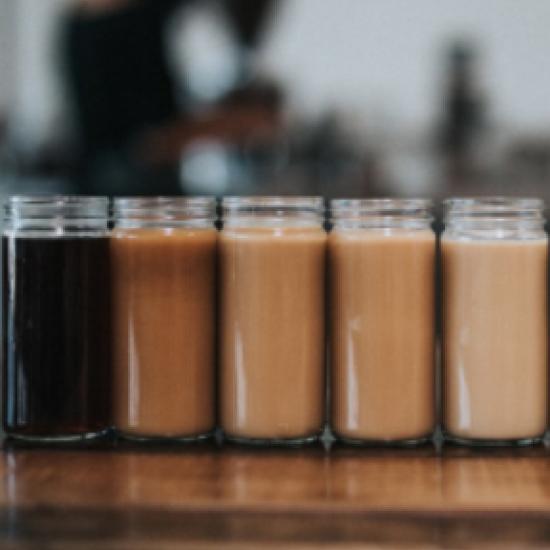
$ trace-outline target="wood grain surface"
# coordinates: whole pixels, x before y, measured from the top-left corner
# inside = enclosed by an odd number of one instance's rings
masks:
[[[1,456],[0,522],[1,548],[107,548],[256,547],[260,546],[306,548],[327,545],[347,548],[366,543],[367,547],[410,546],[509,547],[550,545],[550,451],[544,448],[471,451],[453,447],[437,453],[432,446],[411,450],[333,448],[329,454],[319,447],[296,450],[257,450],[209,445],[194,447],[138,448],[134,446],[81,450],[20,448],[6,445]]]

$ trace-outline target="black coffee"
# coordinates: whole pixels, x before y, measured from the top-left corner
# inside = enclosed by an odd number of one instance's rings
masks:
[[[110,422],[109,311],[109,290],[108,239],[104,237],[56,237],[50,238],[4,237],[2,239],[3,263],[3,332],[4,428],[8,434],[38,437],[80,435],[105,430]]]

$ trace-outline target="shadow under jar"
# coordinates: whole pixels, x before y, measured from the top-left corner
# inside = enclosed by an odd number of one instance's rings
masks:
[[[153,198],[117,198],[114,202],[114,226],[111,237],[112,294],[113,312],[114,417],[116,432],[127,438],[141,440],[169,440],[192,441],[212,435],[215,427],[215,355],[216,263],[217,231],[214,226],[216,203],[214,198],[157,197]]]
[[[315,440],[321,433],[324,421],[325,358],[324,311],[326,234],[322,227],[324,210],[322,198],[278,197],[228,198],[223,200],[223,229],[220,234],[220,373],[221,427],[228,440],[254,444],[297,444]]]
[[[330,293],[331,391],[331,427],[336,437],[349,443],[402,445],[419,443],[431,438],[435,425],[434,321],[436,237],[431,228],[430,201],[419,199],[402,200],[387,199],[331,200],[331,215],[333,227],[328,240]]]
[[[109,340],[109,263],[107,230],[108,214],[108,199],[100,197],[47,197],[13,196],[5,204],[5,223],[2,239],[3,261],[3,407],[4,429],[8,436],[35,441],[68,441],[93,438],[105,434],[110,424],[110,408],[111,390]]]
[[[544,231],[543,202],[536,199],[497,198],[446,200],[446,225],[441,242],[443,275],[444,339],[444,432],[448,440],[467,445],[522,445],[534,443],[541,439],[547,426],[547,238]]]

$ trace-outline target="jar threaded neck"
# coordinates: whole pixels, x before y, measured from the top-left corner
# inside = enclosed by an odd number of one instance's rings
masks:
[[[108,197],[92,196],[78,196],[60,195],[48,196],[16,195],[7,198],[3,205],[4,223],[7,229],[53,233],[99,231],[107,229],[109,217],[109,201]]]
[[[245,225],[249,226],[260,225],[266,226],[291,225],[322,225],[324,221],[325,208],[324,199],[319,197],[277,196],[260,196],[256,197],[227,197],[222,200],[222,213],[224,225]]]
[[[472,198],[450,198],[443,202],[445,211],[444,220],[447,232],[486,238],[529,238],[543,233],[545,220],[544,213],[545,205],[543,200],[535,198],[517,198],[501,196],[494,197]]]
[[[335,199],[330,202],[330,220],[335,228],[390,228],[394,227],[398,228],[423,229],[429,227],[433,220],[432,211],[433,204],[431,200],[421,198],[405,199],[381,198],[377,199]]]
[[[216,220],[217,200],[213,197],[118,197],[113,200],[112,217],[115,225],[142,227],[153,226],[189,226],[212,225]]]

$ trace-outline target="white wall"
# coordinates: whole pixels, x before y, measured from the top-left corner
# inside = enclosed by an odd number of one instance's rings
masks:
[[[16,0],[0,0],[0,113],[7,111],[12,105],[15,88],[15,34],[14,30],[15,16],[15,4]]]
[[[15,98],[13,108],[15,133],[21,136],[21,142],[31,147],[44,140],[51,130],[65,101],[62,90],[59,66],[57,62],[58,34],[60,18],[65,6],[71,0],[11,0],[16,2],[16,43]]]
[[[435,113],[444,43],[458,36],[467,36],[478,42],[482,51],[482,69],[485,91],[494,103],[494,117],[506,123],[538,128],[550,126],[550,72],[548,68],[550,52],[550,0],[290,0],[280,12],[279,25],[274,30],[263,57],[271,69],[282,76],[292,92],[297,108],[309,112],[317,112],[331,105],[348,105],[361,111],[377,107],[414,126],[428,124]]]

